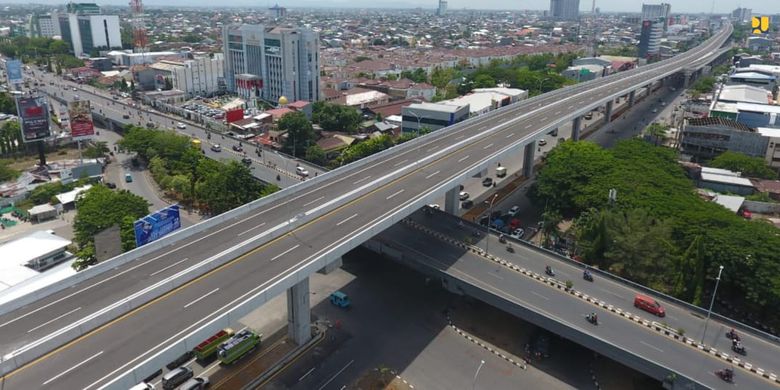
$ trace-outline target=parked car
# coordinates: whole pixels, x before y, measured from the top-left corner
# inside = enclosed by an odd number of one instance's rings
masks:
[[[482,180],[482,185],[486,187],[489,187],[493,185],[493,179],[489,177],[487,177]]]
[[[111,182],[104,182],[105,186],[110,189],[115,189],[117,187],[116,184],[115,184]]]
[[[544,146],[548,143],[547,142],[545,139],[541,139],[538,141],[538,145],[540,146]]]
[[[468,192],[461,191],[459,194],[459,200],[463,201],[467,200],[470,196]]]
[[[466,200],[461,203],[461,207],[464,209],[468,209],[474,206],[472,205],[474,204],[472,200]]]
[[[516,205],[510,208],[508,212],[508,215],[513,217],[518,214],[519,210],[520,212],[520,207]]]
[[[208,387],[210,383],[208,377],[196,377],[190,379],[181,386],[178,390],[202,390]]]
[[[128,119],[130,118],[129,114],[123,114],[123,119]]]
[[[517,239],[523,239],[524,235],[524,229],[520,228],[516,228],[515,231],[514,229],[510,235],[510,236]]]

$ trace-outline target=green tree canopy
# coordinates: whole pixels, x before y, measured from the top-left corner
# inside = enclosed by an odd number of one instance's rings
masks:
[[[325,102],[316,102],[313,107],[312,120],[317,123],[326,131],[341,131],[351,133],[357,132],[362,118],[360,112],[354,108]]]
[[[756,178],[771,179],[777,179],[777,172],[768,166],[763,158],[757,157],[751,157],[739,152],[727,151],[718,156],[710,162],[709,166],[716,168],[728,169],[734,171],[741,172],[743,176]]]
[[[250,170],[244,165],[236,161],[230,161],[215,170],[208,168],[204,169],[203,180],[195,187],[199,198],[208,204],[212,214],[219,214],[259,198],[263,186],[252,175]],[[202,162],[210,161],[205,158]]]
[[[304,152],[310,145],[316,141],[316,135],[310,122],[302,112],[292,112],[284,115],[277,123],[279,130],[287,132],[287,137],[282,149],[287,153],[297,155]]]

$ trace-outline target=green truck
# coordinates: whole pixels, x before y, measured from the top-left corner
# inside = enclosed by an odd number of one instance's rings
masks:
[[[260,344],[262,335],[258,335],[250,330],[242,330],[226,341],[219,346],[217,353],[218,358],[222,364],[228,365],[233,363],[254,350]]]
[[[227,328],[222,330],[205,340],[197,346],[193,350],[198,360],[202,361],[207,359],[217,352],[217,350],[221,343],[227,340],[234,335],[234,330]]]

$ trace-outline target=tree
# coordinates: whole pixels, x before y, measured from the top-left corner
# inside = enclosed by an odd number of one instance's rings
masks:
[[[110,151],[109,146],[108,148],[107,142],[103,141],[97,141],[92,145],[87,148],[84,152],[84,157],[89,158],[101,158],[107,156]]]
[[[355,108],[324,102],[319,102],[314,105],[313,109],[312,120],[320,125],[325,131],[342,131],[350,133],[357,132],[362,119],[360,113]]]
[[[325,165],[326,161],[326,155],[324,151],[317,144],[313,144],[306,149],[305,159],[310,162],[320,165]]]
[[[438,88],[444,89],[455,77],[456,71],[451,68],[445,68],[435,67],[431,75],[431,84]]]
[[[294,156],[298,153],[306,150],[310,144],[316,141],[316,135],[310,122],[302,112],[292,112],[284,115],[279,121],[277,125],[279,130],[288,132],[283,148],[285,152],[290,153]]]
[[[237,207],[254,200],[259,197],[262,186],[252,175],[251,171],[247,167],[240,163],[235,161],[231,161],[222,166],[218,172],[206,172],[203,174],[204,180],[198,186],[198,193],[199,199],[207,204],[210,211],[216,215]]]
[[[4,182],[16,179],[20,174],[20,172],[8,166],[8,162],[0,159],[0,182]]]
[[[669,126],[658,123],[652,123],[646,130],[646,134],[652,137],[656,146],[657,146],[667,138],[667,131],[669,130]]]
[[[417,83],[422,83],[427,82],[427,74],[424,69],[418,68],[413,71],[405,71],[401,72],[401,78],[406,78],[411,80]]]
[[[709,163],[711,167],[731,170],[741,172],[743,176],[767,179],[777,179],[777,172],[768,166],[763,158],[757,157],[751,157],[739,152],[727,151],[718,156]]]
[[[146,200],[125,190],[113,191],[102,185],[98,185],[91,188],[79,197],[76,203],[77,213],[73,223],[74,233],[74,241],[79,247],[78,253],[79,261],[73,263],[77,270],[95,262],[94,235],[114,225],[120,225],[120,231],[122,230],[121,226],[126,223],[128,216],[131,220],[135,220],[147,214],[149,205]]]
[[[474,88],[491,88],[496,86],[496,81],[490,76],[486,74],[481,74],[476,76],[474,80]]]

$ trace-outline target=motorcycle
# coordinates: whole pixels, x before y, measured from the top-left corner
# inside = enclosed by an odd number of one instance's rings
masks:
[[[554,271],[550,266],[546,266],[545,271],[546,274],[553,277],[555,276],[555,272]]]
[[[592,274],[589,271],[585,270],[583,274],[583,279],[587,281],[593,282],[593,278]]]
[[[585,317],[588,322],[594,325],[598,326],[598,319],[596,315],[594,314],[589,314],[585,316]]]
[[[726,336],[733,341],[733,340],[740,341],[740,337],[739,336],[735,331],[736,330],[732,329],[726,333]]]
[[[511,245],[507,245],[506,250],[511,253],[514,253],[514,250],[512,246]]]
[[[732,350],[736,353],[743,355],[746,355],[746,351],[745,347],[741,344],[741,342],[735,340],[732,344]]]
[[[716,376],[725,381],[731,383],[733,380],[733,370],[729,368],[725,368],[727,369],[723,369],[715,371]]]
[[[504,235],[502,234],[500,235],[499,235],[498,239],[500,243],[506,243],[507,241]]]

